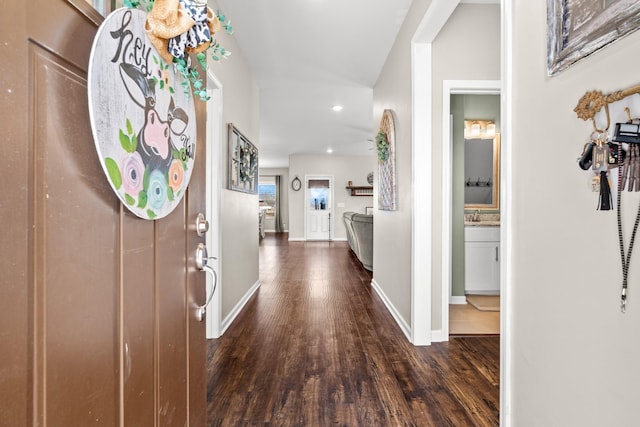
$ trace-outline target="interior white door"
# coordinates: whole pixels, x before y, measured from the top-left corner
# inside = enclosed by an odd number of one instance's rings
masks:
[[[331,240],[331,231],[332,191],[332,177],[307,177],[306,182],[306,195],[305,199],[306,223],[306,240]]]

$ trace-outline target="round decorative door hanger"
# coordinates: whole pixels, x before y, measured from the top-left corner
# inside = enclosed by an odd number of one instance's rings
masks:
[[[194,165],[196,150],[196,123],[193,97],[184,89],[182,74],[174,72],[174,66],[165,62],[150,42],[145,29],[146,14],[142,10],[122,8],[109,15],[100,27],[94,41],[89,64],[88,79],[89,110],[93,136],[101,165],[113,190],[125,206],[133,213],[142,219],[158,219],[166,216],[179,204],[188,186]]]

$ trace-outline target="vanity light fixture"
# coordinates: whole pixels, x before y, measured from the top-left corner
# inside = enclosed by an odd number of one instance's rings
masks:
[[[481,127],[479,122],[475,122],[471,125],[470,130],[470,135],[473,137],[479,137],[481,133]]]
[[[333,149],[331,148],[327,148],[326,152],[329,154],[333,153]]]
[[[464,139],[493,139],[496,134],[496,127],[495,122],[487,120],[464,120]]]
[[[339,105],[334,105],[332,108],[333,111],[338,112],[342,110],[343,108],[343,106]]]
[[[490,137],[491,137],[495,136],[496,132],[496,127],[495,123],[491,122],[489,122],[486,127],[486,135]]]

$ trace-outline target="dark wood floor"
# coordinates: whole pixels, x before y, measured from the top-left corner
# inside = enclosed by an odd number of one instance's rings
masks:
[[[260,268],[261,288],[221,338],[210,341],[208,349],[208,419],[211,426],[499,426],[499,337],[461,337],[427,347],[413,347],[407,340],[370,285],[371,274],[362,268],[345,242],[287,242],[287,235],[267,234],[260,247]]]

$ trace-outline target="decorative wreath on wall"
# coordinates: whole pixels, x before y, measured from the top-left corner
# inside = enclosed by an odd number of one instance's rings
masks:
[[[252,183],[256,175],[258,167],[258,156],[257,149],[253,146],[247,146],[240,149],[240,154],[239,175],[241,182]]]

